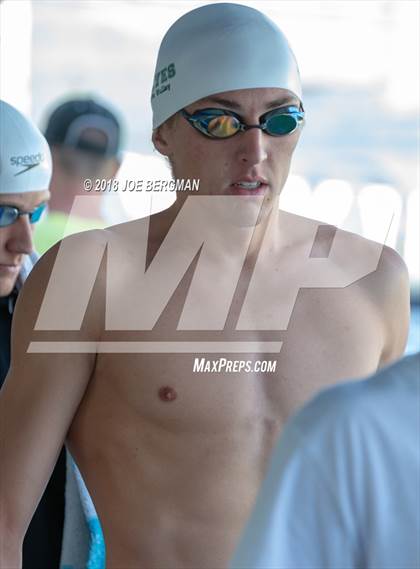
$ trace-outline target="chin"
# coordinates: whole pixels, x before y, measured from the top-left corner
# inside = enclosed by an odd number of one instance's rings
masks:
[[[240,196],[232,199],[231,203],[226,207],[226,202],[223,202],[223,207],[220,207],[218,212],[222,220],[231,226],[247,228],[253,228],[259,225],[267,217],[266,208],[260,197],[256,198]]]
[[[14,288],[17,281],[17,277],[15,278],[11,278],[4,277],[0,278],[0,298],[3,297],[10,295]]]
[[[5,297],[10,295],[13,290],[14,286],[14,283],[10,285],[5,283],[0,283],[0,298]]]

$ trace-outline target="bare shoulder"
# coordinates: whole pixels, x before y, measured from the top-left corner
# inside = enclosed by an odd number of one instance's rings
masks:
[[[47,286],[50,278],[59,267],[64,273],[64,265],[68,262],[68,269],[63,276],[74,282],[80,275],[84,267],[89,265],[93,260],[102,256],[110,239],[111,234],[106,230],[92,230],[74,234],[64,238],[42,255],[33,268],[26,281],[23,288],[23,293],[18,296],[25,296],[26,289],[31,289],[31,294],[42,293]]]
[[[366,238],[354,233],[340,229],[336,229],[337,236],[346,246],[349,257],[357,253],[365,257],[376,261],[374,269],[367,274],[372,277],[365,282],[366,286],[377,286],[381,281],[385,289],[393,289],[395,285],[408,280],[408,272],[405,262],[395,249],[381,243]]]
[[[338,287],[347,287],[351,301],[357,304],[362,297],[370,308],[366,318],[370,318],[377,322],[378,334],[384,339],[381,360],[381,365],[389,363],[402,355],[404,351],[408,335],[410,308],[410,291],[407,267],[399,254],[392,248],[356,234],[319,221],[287,213],[284,221],[295,235],[294,242],[302,245],[306,253],[306,262],[310,262],[310,257],[321,259],[321,263],[315,265],[321,271],[328,271],[328,276],[332,278]]]
[[[108,232],[101,230],[93,230],[68,236],[48,250],[37,262],[33,268],[19,294],[13,321],[13,341],[15,347],[25,349],[26,344],[37,330],[52,334],[52,331],[73,329],[60,323],[60,319],[71,313],[80,300],[97,302],[100,296],[99,291],[103,288],[105,281],[103,277],[104,269],[104,256],[109,238]],[[85,320],[85,326],[79,330],[82,335],[86,330],[86,325],[93,324],[93,319]],[[94,315],[97,311],[91,309],[90,314]]]
[[[382,329],[384,341],[380,365],[388,364],[403,355],[407,341],[410,317],[410,287],[407,267],[401,256],[392,248],[349,232],[338,230],[337,234],[340,235],[348,250],[348,259],[354,258],[366,263],[366,274],[355,282],[355,290],[364,295],[368,300]]]
[[[404,279],[408,279],[408,270],[406,265],[404,261],[401,257],[396,250],[388,246],[384,245],[378,266],[378,270],[383,278],[387,277],[391,278]]]
[[[329,257],[331,261],[337,265],[337,269],[345,269],[354,265],[359,260],[363,261],[370,270],[364,275],[374,274],[374,278],[386,281],[385,286],[392,285],[392,282],[408,279],[407,267],[399,254],[392,248],[383,244],[366,238],[360,235],[320,221],[292,214],[286,214],[284,221],[294,228],[295,240],[303,240],[306,244],[307,248],[311,250],[312,256]],[[370,287],[370,282],[365,284]]]
[[[77,332],[81,338],[85,332],[93,338],[99,335],[103,329],[106,297],[110,283],[116,285],[112,289],[120,292],[132,276],[133,267],[140,263],[142,258],[141,252],[144,248],[141,242],[147,238],[148,219],[140,219],[101,229],[97,229],[83,232],[66,237],[44,254],[36,264],[28,278],[19,297],[18,305],[22,309],[17,311],[17,325],[20,329],[20,313],[27,315],[21,325],[28,329],[33,329]]]
[[[146,217],[132,220],[111,226],[102,231],[106,232],[107,240],[135,240],[143,238],[143,236],[147,234],[151,217]]]
[[[72,259],[82,261],[89,258],[92,254],[96,254],[100,251],[104,251],[109,240],[112,234],[106,229],[96,229],[73,234],[62,239],[41,256],[33,268],[25,284],[25,288],[28,282],[34,281],[51,274],[55,264],[60,256],[67,255],[67,258],[70,262]]]
[[[383,244],[366,238],[358,234],[329,225],[321,225],[322,231],[317,231],[317,238],[324,246],[329,245],[331,249],[330,255],[331,261],[337,264],[337,268],[354,273],[358,277],[355,282],[367,292],[371,291],[378,302],[384,305],[397,293],[406,295],[408,291],[408,272],[405,262],[395,249]]]

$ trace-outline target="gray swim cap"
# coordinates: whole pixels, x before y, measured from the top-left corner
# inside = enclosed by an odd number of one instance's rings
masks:
[[[151,99],[153,112],[153,129],[157,127],[179,110],[200,99],[214,94],[232,90],[252,88],[280,88],[289,90],[301,99],[302,95],[299,72],[296,60],[284,35],[274,22],[257,10],[243,5],[228,3],[208,4],[191,11],[179,18],[169,29],[161,43],[156,66]]]
[[[52,173],[52,167],[50,149],[44,137],[34,123],[9,104],[0,99],[0,194],[19,193],[44,190],[48,189]]]

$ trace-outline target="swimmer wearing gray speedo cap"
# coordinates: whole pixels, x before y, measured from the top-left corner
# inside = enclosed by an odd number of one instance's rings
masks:
[[[46,140],[34,123],[5,101],[0,100],[0,193],[13,194],[47,190],[51,179],[52,167],[50,150]]]
[[[157,128],[171,116],[188,105],[200,99],[217,93],[248,88],[279,88],[288,90],[302,100],[301,84],[297,62],[285,36],[274,22],[256,9],[234,3],[221,3],[203,6],[185,14],[172,25],[162,40],[157,61],[151,98],[153,113],[153,129]]]

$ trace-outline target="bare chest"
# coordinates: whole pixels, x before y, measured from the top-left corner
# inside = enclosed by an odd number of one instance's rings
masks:
[[[382,332],[378,318],[368,301],[356,290],[349,288],[326,291],[302,290],[296,298],[286,329],[238,329],[240,306],[233,303],[227,326],[224,330],[203,331],[177,330],[182,304],[176,295],[153,331],[134,335],[109,334],[104,337],[128,345],[126,353],[99,354],[94,378],[89,394],[91,403],[103,404],[103,398],[133,412],[135,417],[172,430],[210,432],[226,432],[227,428],[250,425],[262,422],[266,424],[282,422],[300,405],[321,388],[345,379],[359,377],[372,372],[377,368],[381,354]],[[273,290],[271,297],[266,297],[263,309],[290,300],[279,297]],[[250,310],[247,316],[258,324],[261,314]]]

